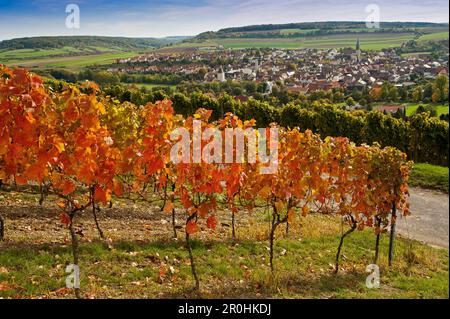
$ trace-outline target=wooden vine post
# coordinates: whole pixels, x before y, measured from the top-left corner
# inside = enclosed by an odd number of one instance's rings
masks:
[[[394,250],[395,233],[396,227],[396,207],[395,202],[392,206],[391,227],[390,235],[389,248],[388,261],[388,265],[390,266],[392,265]]]

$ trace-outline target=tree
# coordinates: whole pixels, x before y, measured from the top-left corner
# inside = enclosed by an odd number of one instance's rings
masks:
[[[449,81],[447,76],[443,75],[439,75],[435,80],[432,85],[432,101],[436,103],[440,103],[444,104],[448,100],[449,88]]]
[[[343,93],[341,92],[336,92],[335,94],[334,92],[333,98],[333,102],[338,103],[343,102],[345,97]]]
[[[348,97],[346,100],[346,104],[349,106],[353,106],[357,104],[356,103],[355,101],[352,97]]]
[[[206,224],[208,228],[215,229],[217,224],[216,218],[213,213],[217,208],[217,201],[216,196],[223,191],[221,184],[223,177],[223,172],[216,164],[205,161],[203,154],[205,145],[209,144],[209,140],[205,140],[203,137],[199,147],[194,141],[194,137],[187,142],[189,146],[189,153],[184,155],[183,151],[176,153],[177,156],[187,156],[188,161],[179,160],[174,166],[175,182],[175,192],[179,197],[181,203],[185,210],[186,221],[185,234],[186,244],[188,249],[191,265],[191,271],[194,278],[196,291],[200,291],[200,282],[197,274],[191,241],[191,236],[199,231],[198,222],[198,218],[207,218]],[[214,127],[208,122],[212,114],[212,110],[199,109],[196,113],[185,121],[183,127],[185,132],[191,133],[195,134],[194,129],[194,121],[199,121],[201,125],[201,132],[209,127]],[[176,142],[187,143],[182,139],[187,137],[180,131],[181,141]],[[198,164],[193,158],[201,154],[201,159]],[[214,153],[222,151],[214,148]]]
[[[120,195],[116,174],[116,166],[121,160],[121,154],[114,144],[112,137],[107,128],[101,124],[100,117],[106,114],[105,105],[97,100],[96,93],[98,89],[96,85],[88,83],[84,86],[92,94],[84,94],[74,87],[70,87],[64,92],[56,107],[60,108],[61,112],[56,112],[58,119],[57,134],[61,141],[59,145],[60,153],[56,161],[52,165],[50,175],[51,187],[61,200],[56,203],[61,210],[61,222],[69,228],[72,242],[73,264],[79,265],[79,257],[77,233],[75,229],[75,220],[79,213],[92,206],[97,228],[100,230],[96,216],[95,202],[106,204],[110,201],[114,190]],[[75,287],[75,294],[77,298],[81,298],[80,289]],[[77,188],[82,191],[75,192]]]
[[[382,92],[381,87],[375,87],[371,89],[369,94],[372,101],[380,101],[380,100],[382,97]]]
[[[422,92],[423,90],[421,86],[416,86],[413,91],[412,94],[412,99],[414,102],[418,102],[422,101],[423,97]]]

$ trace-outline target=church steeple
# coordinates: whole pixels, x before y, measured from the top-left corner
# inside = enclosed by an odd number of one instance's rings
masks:
[[[356,54],[357,62],[360,62],[361,60],[361,53],[360,44],[360,40],[361,39],[357,38],[356,47]]]

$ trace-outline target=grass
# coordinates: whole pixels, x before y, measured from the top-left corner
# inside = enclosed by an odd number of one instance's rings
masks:
[[[321,30],[319,29],[281,29],[280,32],[280,34],[284,35],[299,34],[306,34],[310,33]]]
[[[77,70],[88,66],[95,65],[101,65],[113,63],[115,59],[132,57],[138,55],[138,52],[109,52],[107,53],[91,54],[85,55],[69,56],[46,58],[33,59],[21,61],[15,61],[12,63],[7,63],[7,65],[12,66],[18,66],[30,68],[64,68]]]
[[[449,33],[448,31],[446,32],[437,32],[423,35],[419,37],[418,41],[421,42],[436,40],[440,40],[449,39]]]
[[[8,50],[0,51],[0,63],[4,63],[6,64],[26,62],[30,60],[50,58],[63,57],[70,57],[74,55],[80,55],[80,56],[97,54],[102,53],[106,53],[117,52],[117,51],[109,48],[103,47],[91,47],[79,48],[67,46],[62,48],[48,49],[28,49]]]
[[[436,110],[437,114],[438,117],[443,114],[448,114],[449,112],[449,106],[448,104],[444,105],[438,104],[428,104]],[[421,103],[415,103],[411,104],[407,104],[406,109],[406,115],[408,116],[413,116],[417,109],[420,105],[427,106],[427,104]]]
[[[311,48],[339,48],[355,46],[354,45],[353,41],[342,41],[338,42],[330,41],[316,41],[312,40],[296,41],[280,41],[276,40],[270,41],[270,39],[264,41],[260,41],[256,39],[252,41],[252,40],[241,41],[240,39],[232,40],[223,40],[218,42],[226,48],[236,49],[257,48],[267,48],[288,49]],[[383,43],[367,43],[360,46],[366,50],[380,50],[384,48],[392,47],[397,46],[401,44],[400,42],[392,43],[394,42],[387,42]]]
[[[256,35],[255,38],[237,38],[209,39],[202,42],[188,42],[177,44],[171,47],[173,49],[207,47],[216,47],[221,45],[227,48],[235,49],[256,48],[273,48],[286,49],[309,48],[331,48],[354,47],[356,43],[357,38],[360,38],[361,44],[361,48],[365,50],[380,50],[384,48],[397,47],[406,42],[414,38],[414,33],[378,33],[366,32],[364,33],[358,33],[318,36],[314,36],[298,38],[258,38]],[[280,32],[293,32],[294,30],[287,29]],[[311,31],[309,30],[301,30],[304,31]]]
[[[412,186],[416,186],[424,188],[433,189],[439,190],[448,193],[449,191],[449,171],[448,167],[444,167],[428,164],[415,163],[413,168],[409,184]]]
[[[404,57],[416,57],[420,55],[429,55],[433,52],[427,51],[425,52],[416,52],[402,53],[401,56]]]
[[[356,40],[359,37],[361,41],[361,48],[365,50],[379,50],[386,48],[399,46],[403,43],[413,38],[413,34],[399,35],[387,35],[381,36],[377,34],[353,34],[355,35],[337,36],[329,36],[305,38],[299,38],[295,39],[291,38],[270,38],[266,39],[250,38],[221,39],[217,40],[217,43],[222,45],[226,48],[231,48],[236,49],[256,47],[261,48],[285,48],[289,49],[298,48],[331,48],[354,47]]]
[[[76,59],[69,59],[65,61],[53,62],[49,61],[48,65],[46,66],[53,67],[80,68],[95,64],[99,65],[112,63],[116,59],[133,57],[139,54],[138,52],[118,52],[114,53],[108,53],[97,55],[91,55],[80,57]]]
[[[176,85],[164,84],[143,83],[142,83],[128,83],[128,85],[133,86],[135,86],[139,88],[143,88],[142,87],[150,90],[150,89],[162,87],[167,88],[165,87],[172,88],[176,88]]]
[[[442,104],[430,103],[401,103],[385,102],[383,103],[378,103],[374,104],[374,108],[376,108],[380,106],[389,105],[396,105],[400,106],[401,105],[406,107],[406,116],[410,116],[414,115],[417,109],[420,105],[425,106],[430,106],[436,110],[438,118],[441,115],[450,113],[449,112],[449,107],[448,103],[443,105]]]
[[[18,50],[0,51],[0,64],[4,64],[15,67],[38,68],[42,69],[49,68],[65,68],[74,70],[78,70],[93,65],[101,65],[113,63],[115,59],[132,57],[140,54],[143,52],[131,51],[124,51],[119,48],[111,48],[96,46],[85,47],[81,48],[66,46],[66,47],[54,49],[24,49]]]
[[[333,48],[354,47],[358,37],[361,42],[361,48],[364,50],[371,50],[378,51],[387,48],[399,47],[404,43],[415,38],[414,33],[410,32],[399,33],[379,32],[363,32],[359,33],[347,33],[331,35],[317,36],[307,36],[300,38],[293,37],[289,38],[258,38],[256,34],[254,38],[237,38],[209,39],[202,42],[189,42],[177,45],[179,47],[191,47],[214,46],[222,45],[226,48],[236,49],[257,48],[271,48],[286,49],[309,48]],[[433,32],[434,30],[429,30],[433,33],[426,34],[420,37],[418,41],[427,41],[444,39],[448,38],[448,31]],[[279,33],[286,35],[298,33],[306,34],[315,30],[283,29]]]
[[[347,238],[343,247],[340,274],[334,275],[333,265],[340,234],[340,223],[335,217],[314,214],[298,220],[292,225],[290,235],[286,237],[283,227],[279,227],[275,249],[275,273],[272,277],[268,263],[267,222],[263,213],[254,212],[255,216],[249,219],[247,213],[238,215],[238,241],[229,240],[229,230],[219,225],[215,233],[204,230],[194,236],[193,249],[201,285],[201,296],[205,298],[448,298],[449,278],[448,268],[449,260],[448,250],[434,248],[403,238],[398,238],[395,247],[395,258],[393,267],[387,267],[388,235],[381,235],[380,257],[381,285],[380,289],[370,289],[365,286],[367,265],[373,263],[375,236],[371,230],[357,231]],[[77,221],[77,228],[83,228],[80,250],[81,287],[83,296],[87,298],[195,298],[188,254],[183,241],[170,240],[170,228],[160,220],[170,218],[162,213],[150,212],[147,206],[142,216],[131,214],[139,212],[140,207],[133,207],[133,203],[125,203],[128,210],[125,215],[102,216],[100,222],[112,239],[112,250],[96,239],[93,224],[89,215]],[[36,220],[30,223],[26,216],[31,210],[26,207],[27,197],[21,197],[21,204],[28,213],[18,212],[15,218],[9,218],[6,242],[0,244],[0,298],[72,298],[72,292],[65,288],[65,269],[72,259],[67,231],[59,224],[57,215],[48,221],[49,214],[36,213]],[[58,233],[48,238],[40,238],[41,234],[47,234],[53,229],[58,229]],[[136,232],[143,224],[148,230],[138,236]],[[227,221],[223,211],[218,213],[221,221]]]

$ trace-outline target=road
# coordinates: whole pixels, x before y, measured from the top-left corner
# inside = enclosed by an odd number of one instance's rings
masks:
[[[397,226],[398,231],[401,235],[421,241],[439,247],[449,248],[449,198],[448,194],[430,190],[426,190],[418,188],[410,188],[410,203],[411,215],[405,218],[399,218]]]

